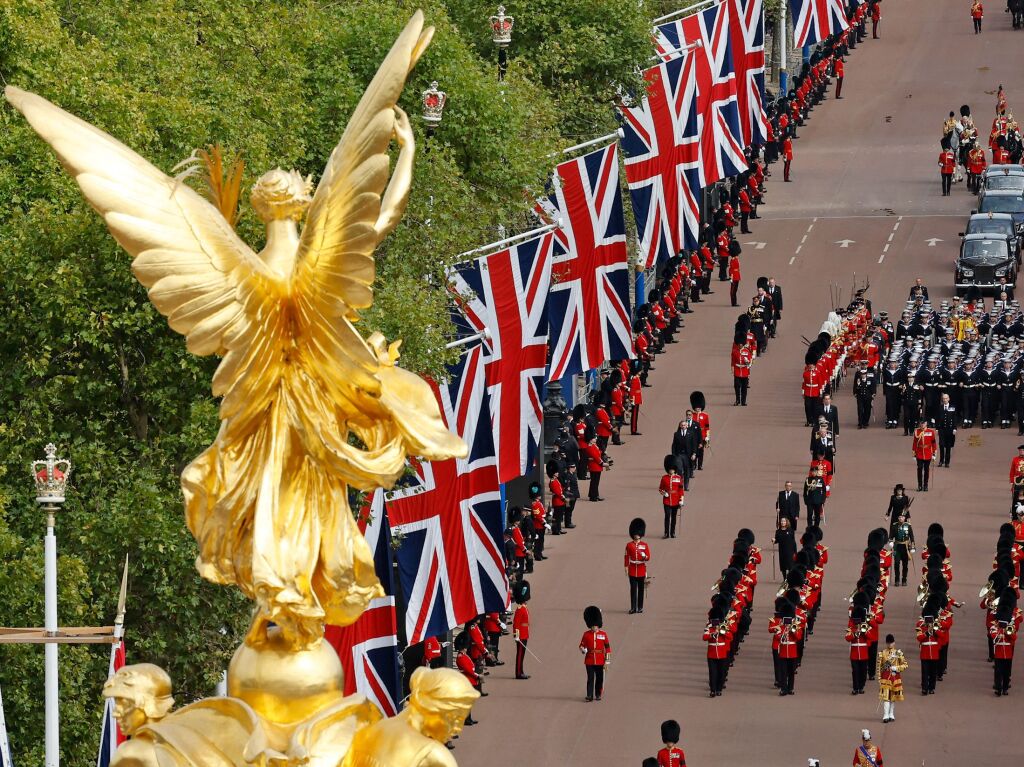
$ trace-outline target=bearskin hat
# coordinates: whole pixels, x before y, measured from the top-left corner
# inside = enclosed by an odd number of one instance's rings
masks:
[[[738,331],[742,330],[745,333],[750,330],[751,324],[751,320],[749,314],[744,313],[739,315],[735,324],[734,328]]]
[[[806,549],[802,549],[797,552],[794,558],[794,563],[805,568],[811,568],[811,559]]]
[[[1013,525],[1008,522],[1001,524],[999,531],[999,536],[1000,540],[1007,538],[1012,542],[1015,536],[1015,531]]]
[[[536,482],[531,482],[528,488],[530,500],[541,498],[542,492],[540,484]]]
[[[591,605],[586,608],[583,613],[583,618],[587,627],[603,627],[603,616],[599,607]]]
[[[823,538],[823,531],[821,527],[817,525],[811,525],[806,528],[806,532],[809,532],[816,537],[816,543],[820,543]]]
[[[723,584],[728,584],[733,587],[738,584],[742,576],[742,571],[733,567],[728,567],[722,571],[721,575]]]
[[[674,720],[668,720],[661,723],[661,737],[663,743],[678,743],[681,735],[681,729],[679,723]]]
[[[871,603],[871,599],[865,591],[859,591],[853,595],[852,602],[854,608],[867,608]]]
[[[813,534],[809,530],[805,530],[805,532],[801,535],[800,540],[800,544],[804,547],[813,546],[816,544],[816,540]]]
[[[737,538],[744,540],[748,545],[752,546],[755,541],[755,535],[750,529],[746,528],[741,528],[737,533]]]
[[[941,537],[944,536],[944,530],[942,525],[937,522],[933,522],[928,526],[927,531],[927,537],[930,538],[933,536],[937,536]]]
[[[747,336],[746,335],[746,331],[737,328],[734,334],[734,338],[733,342],[735,346],[741,346],[745,344]]]
[[[804,568],[797,565],[791,568],[786,577],[786,582],[791,588],[798,589],[804,585],[806,581],[806,572]]]
[[[776,614],[781,613],[786,607],[791,605],[790,601],[784,596],[775,598],[775,610]]]
[[[768,279],[765,275],[757,278],[756,287],[762,289],[767,290],[768,286]]]
[[[574,419],[578,420],[582,420],[586,418],[588,414],[587,407],[583,404],[577,404],[572,411],[572,415]]]
[[[850,618],[854,623],[863,623],[867,617],[867,609],[862,606],[856,606],[851,609]]]
[[[557,473],[559,472],[560,468],[559,462],[554,460],[549,460],[546,465],[545,470],[548,478],[554,478]]]
[[[960,108],[959,112],[960,112],[961,117],[967,117],[971,115],[971,111],[969,105],[964,104]]]
[[[665,472],[667,473],[674,469],[678,472],[680,468],[675,455],[669,454],[664,457],[663,464]]]
[[[659,767],[659,763],[656,757],[649,757],[644,759],[642,763],[642,767]]]
[[[629,537],[639,536],[642,537],[646,535],[646,521],[642,518],[634,518],[629,525]]]
[[[784,618],[791,618],[795,617],[796,613],[796,609],[795,605],[787,601],[787,604],[783,605],[780,611],[778,611],[779,617]]]
[[[456,651],[463,651],[468,650],[470,643],[469,631],[461,631],[454,639],[454,647]]]
[[[524,604],[530,600],[531,596],[531,588],[529,582],[525,580],[515,583],[512,589],[512,599],[518,604]]]
[[[706,401],[703,392],[699,391],[693,391],[690,395],[690,400],[691,408],[696,410],[697,409],[703,410],[706,406]]]
[[[714,606],[709,609],[707,618],[709,622],[719,622],[723,620],[726,614],[724,609],[719,606]]]
[[[998,610],[1002,612],[1006,610],[1011,616],[1017,606],[1018,600],[1016,589],[1007,586],[1000,592],[999,599],[999,606]]]
[[[867,549],[874,552],[880,552],[884,546],[886,537],[885,532],[874,529],[868,534],[867,541]]]

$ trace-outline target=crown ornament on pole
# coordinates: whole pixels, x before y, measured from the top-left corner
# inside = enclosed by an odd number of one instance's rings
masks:
[[[514,17],[505,15],[505,6],[499,5],[497,9],[497,14],[490,17],[489,19],[492,31],[492,41],[501,48],[507,47],[511,42],[512,32],[514,24]]]
[[[56,446],[52,443],[48,443],[45,447],[46,459],[32,462],[32,470],[36,485],[36,502],[42,505],[56,505],[64,503],[67,480],[71,470],[71,462],[66,459],[56,457]]]
[[[432,128],[438,126],[441,122],[443,118],[443,113],[447,100],[447,96],[446,92],[439,90],[437,81],[432,81],[429,88],[422,92],[422,104],[423,108],[422,117],[427,126]]]

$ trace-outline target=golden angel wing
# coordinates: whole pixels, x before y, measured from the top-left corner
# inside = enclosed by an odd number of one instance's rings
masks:
[[[429,42],[434,28],[423,29],[423,13],[417,11],[389,51],[353,114],[340,141],[331,154],[315,194],[302,234],[293,277],[295,294],[317,305],[318,311],[328,317],[354,316],[352,311],[372,305],[371,286],[375,277],[373,251],[399,220],[405,208],[412,172],[412,137],[406,115],[396,105],[408,75]],[[403,150],[388,188],[390,166],[388,150],[395,135]]]
[[[111,136],[32,93],[8,85],[5,90],[6,99],[23,114],[36,132],[51,146],[66,169],[74,177],[90,205],[100,213],[117,242],[133,257],[132,270],[146,288],[155,308],[168,318],[170,328],[186,336],[188,349],[197,355],[224,354],[233,338],[250,326],[247,317],[255,315],[253,304],[261,299],[275,278],[214,207],[186,185],[171,178]]]

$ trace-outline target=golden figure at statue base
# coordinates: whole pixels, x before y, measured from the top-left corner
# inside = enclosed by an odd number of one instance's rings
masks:
[[[350,625],[381,592],[372,556],[349,508],[349,486],[364,490],[394,485],[409,455],[439,460],[466,455],[465,443],[445,428],[432,392],[422,379],[397,367],[399,341],[389,345],[379,333],[364,340],[352,323],[372,303],[373,251],[402,218],[410,190],[415,147],[409,120],[397,103],[407,77],[433,36],[418,11],[397,39],[356,108],[316,187],[299,173],[277,169],[263,175],[252,188],[251,203],[266,225],[266,246],[257,254],[238,237],[226,215],[178,178],[169,177],[120,142],[38,96],[8,85],[4,95],[53,149],[121,246],[133,256],[132,268],[153,303],[194,354],[223,357],[213,379],[213,394],[221,399],[217,440],[181,474],[187,524],[199,544],[198,571],[211,582],[238,586],[257,606],[254,622],[228,669],[228,697],[203,700],[171,713],[171,680],[149,663],[123,668],[104,687],[129,740],[115,754],[115,767],[357,767],[455,764],[442,743],[459,729],[477,694],[457,672],[416,672],[410,708],[388,722],[363,695],[344,697],[343,670],[334,650],[323,641],[324,624]],[[392,173],[388,154],[393,140],[400,150]]]

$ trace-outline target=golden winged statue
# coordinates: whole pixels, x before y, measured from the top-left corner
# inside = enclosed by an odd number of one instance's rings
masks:
[[[311,197],[311,183],[295,171],[271,170],[254,183],[250,201],[266,226],[266,246],[257,253],[244,242],[216,208],[179,179],[170,177],[110,136],[36,95],[8,86],[4,95],[52,148],[117,241],[133,257],[132,268],[153,303],[194,354],[223,357],[213,378],[212,393],[221,399],[216,441],[186,468],[181,477],[188,526],[199,544],[198,570],[211,582],[236,585],[259,606],[246,643],[255,646],[266,640],[267,622],[278,624],[289,645],[306,649],[321,639],[324,623],[350,625],[380,591],[370,550],[354,521],[348,501],[349,485],[362,490],[391,485],[400,476],[407,454],[438,460],[466,454],[465,444],[445,428],[431,390],[420,378],[395,366],[398,342],[389,345],[376,333],[365,340],[353,325],[358,311],[372,305],[375,249],[399,221],[406,207],[412,176],[414,141],[408,118],[397,103],[407,77],[433,35],[418,11],[393,45],[354,112]],[[400,148],[393,174],[388,153],[393,139]]]

